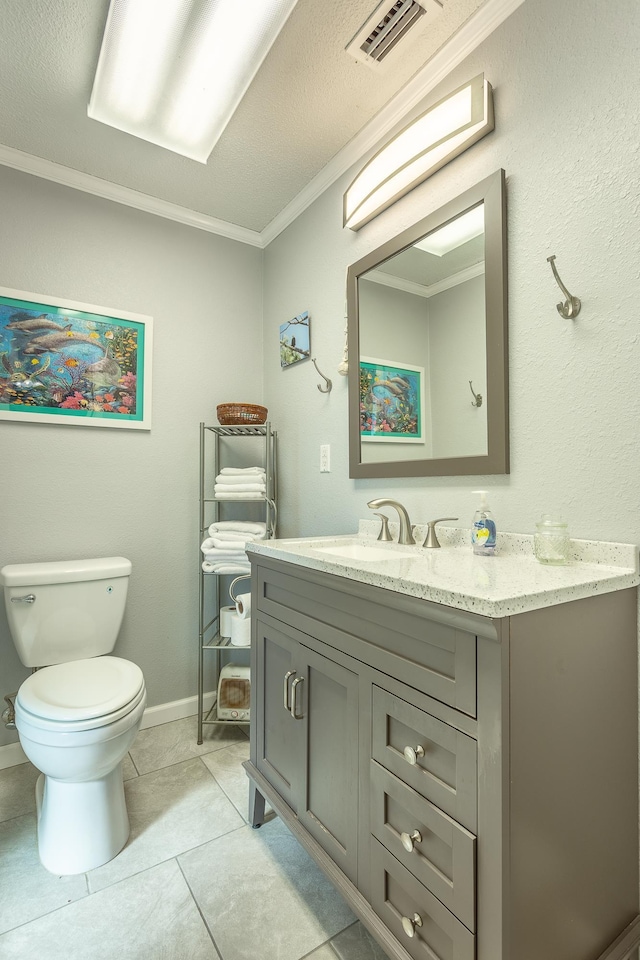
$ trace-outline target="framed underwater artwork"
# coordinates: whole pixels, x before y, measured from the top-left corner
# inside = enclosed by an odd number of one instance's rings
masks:
[[[360,440],[365,441],[374,441],[416,443],[424,443],[424,408],[425,404],[424,387],[424,368],[422,367],[365,357],[361,357],[359,376],[360,408]]]
[[[0,419],[138,429],[151,429],[151,385],[152,317],[0,287]]]
[[[310,314],[306,311],[279,326],[280,340],[280,359],[282,369],[310,357]]]

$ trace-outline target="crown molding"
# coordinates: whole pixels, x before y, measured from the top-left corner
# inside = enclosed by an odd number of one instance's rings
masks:
[[[479,262],[430,285],[426,285],[377,270],[371,270],[359,278],[417,296],[429,299],[485,273],[485,267],[484,262]]]
[[[260,233],[198,212],[82,172],[28,153],[0,144],[0,164],[84,192],[198,229],[258,247],[264,246]]]
[[[0,143],[0,164],[185,225],[263,249],[273,240],[390,131],[439,83],[526,0],[487,0],[484,6],[480,8],[425,66],[344,148],[335,155],[315,177],[260,233],[102,179],[45,159],[28,154]]]
[[[526,0],[487,0],[486,4],[477,11],[435,55],[425,66],[345,147],[330,160],[320,172],[261,232],[264,248],[273,240],[333,184],[369,151],[400,122],[457,66]]]

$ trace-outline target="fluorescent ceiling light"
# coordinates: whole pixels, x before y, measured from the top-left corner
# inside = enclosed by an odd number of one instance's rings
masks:
[[[152,0],[111,0],[106,26],[88,111],[89,117],[195,160],[205,163],[298,0]]]
[[[470,240],[482,235],[484,231],[484,203],[480,204],[441,227],[414,244],[415,247],[440,257]]]
[[[344,225],[354,229],[358,229],[493,129],[494,119],[491,86],[481,74],[436,104],[396,136],[368,162],[349,187],[344,196]]]

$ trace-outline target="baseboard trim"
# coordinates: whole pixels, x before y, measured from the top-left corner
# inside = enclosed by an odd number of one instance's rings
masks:
[[[197,696],[190,697],[146,708],[141,723],[141,730],[179,719],[183,719],[197,714]],[[28,761],[19,742],[14,742],[0,747],[0,770]],[[204,695],[204,706],[206,711],[212,706],[215,695],[212,691]]]

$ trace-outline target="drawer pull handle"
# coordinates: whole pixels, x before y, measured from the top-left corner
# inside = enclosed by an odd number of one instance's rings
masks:
[[[405,760],[412,765],[416,765],[419,757],[420,758],[424,756],[424,748],[419,745],[414,748],[410,746],[405,746],[403,753]]]
[[[416,828],[412,833],[402,832],[400,836],[401,842],[405,850],[410,853],[414,850],[414,844],[421,843],[422,841],[422,835]]]
[[[283,692],[284,708],[289,712],[291,708],[290,706],[289,695],[289,688],[290,678],[295,675],[296,670],[290,670],[285,674],[284,679],[284,688]]]
[[[298,714],[297,707],[297,688],[299,684],[303,682],[304,678],[302,677],[296,677],[293,681],[291,688],[291,706],[290,711],[291,715],[294,720],[299,720],[303,719],[303,714]]]
[[[404,932],[409,938],[413,938],[415,935],[415,927],[422,927],[423,923],[421,916],[416,912],[412,918],[402,916],[402,925]]]

